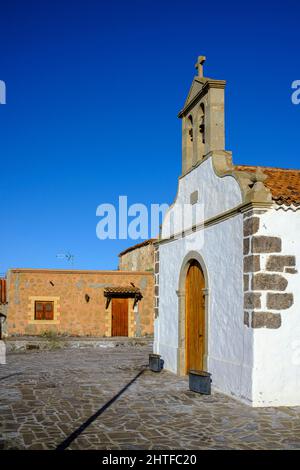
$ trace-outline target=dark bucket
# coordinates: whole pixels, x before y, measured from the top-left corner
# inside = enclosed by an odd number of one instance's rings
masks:
[[[159,372],[162,370],[164,361],[162,360],[160,355],[156,354],[149,354],[149,369],[154,372]]]
[[[210,395],[211,393],[211,374],[208,372],[203,371],[199,370],[190,370],[189,373],[189,389],[192,391],[203,394]]]

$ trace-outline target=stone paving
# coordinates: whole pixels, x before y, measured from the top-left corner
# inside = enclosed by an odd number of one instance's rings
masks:
[[[70,444],[68,449],[238,449],[300,449],[300,408],[265,408],[253,409],[219,393],[214,393],[210,396],[203,396],[189,391],[187,379],[178,377],[166,371],[156,375],[147,369],[126,391]],[[0,449],[54,449],[134,378],[144,365],[148,363],[149,346],[122,346],[113,348],[46,351],[8,354],[6,366],[0,366]]]

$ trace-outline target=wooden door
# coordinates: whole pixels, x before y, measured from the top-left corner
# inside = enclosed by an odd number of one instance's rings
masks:
[[[112,336],[128,336],[128,298],[113,298],[112,301]]]
[[[193,261],[189,267],[186,278],[186,372],[193,369],[198,370],[203,370],[204,366],[205,342],[205,297],[203,289],[205,288],[205,282],[204,275],[198,261]]]

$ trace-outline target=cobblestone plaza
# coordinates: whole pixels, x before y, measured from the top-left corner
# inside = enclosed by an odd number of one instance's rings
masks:
[[[0,449],[55,449],[61,444],[68,449],[104,449],[108,450],[161,449],[300,449],[300,408],[252,408],[224,395],[214,392],[209,396],[200,395],[189,391],[187,378],[180,378],[166,371],[156,374],[146,368],[150,346],[125,345],[117,347],[109,347],[97,349],[71,349],[8,354],[6,365],[0,366]],[[88,425],[83,424],[96,413],[145,368],[144,372],[131,383],[128,388]],[[75,439],[66,444],[66,439],[80,427]]]

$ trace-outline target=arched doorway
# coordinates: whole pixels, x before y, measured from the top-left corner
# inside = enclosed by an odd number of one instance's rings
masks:
[[[201,305],[200,312],[203,317],[203,332],[198,333],[202,335],[202,352],[203,356],[202,361],[202,370],[207,370],[208,364],[208,342],[209,320],[209,277],[205,262],[203,258],[198,251],[192,250],[187,253],[182,262],[179,275],[177,295],[178,297],[178,338],[177,361],[177,374],[182,376],[187,374],[187,350],[189,346],[191,337],[187,342],[187,333],[190,335],[191,331],[187,332],[187,325],[189,324],[187,309],[187,301],[189,306],[192,301],[192,289],[196,290],[196,304]],[[196,268],[196,274],[193,278],[194,282],[197,275],[199,282],[195,282],[196,288],[189,284],[189,293],[186,292],[189,281],[194,284],[192,280],[192,273]],[[197,267],[192,269],[187,277],[190,268],[193,265]]]
[[[185,287],[185,318],[186,342],[185,341],[186,374],[190,369],[204,370],[205,340],[205,280],[203,272],[198,261],[192,260],[189,264],[186,276]]]

